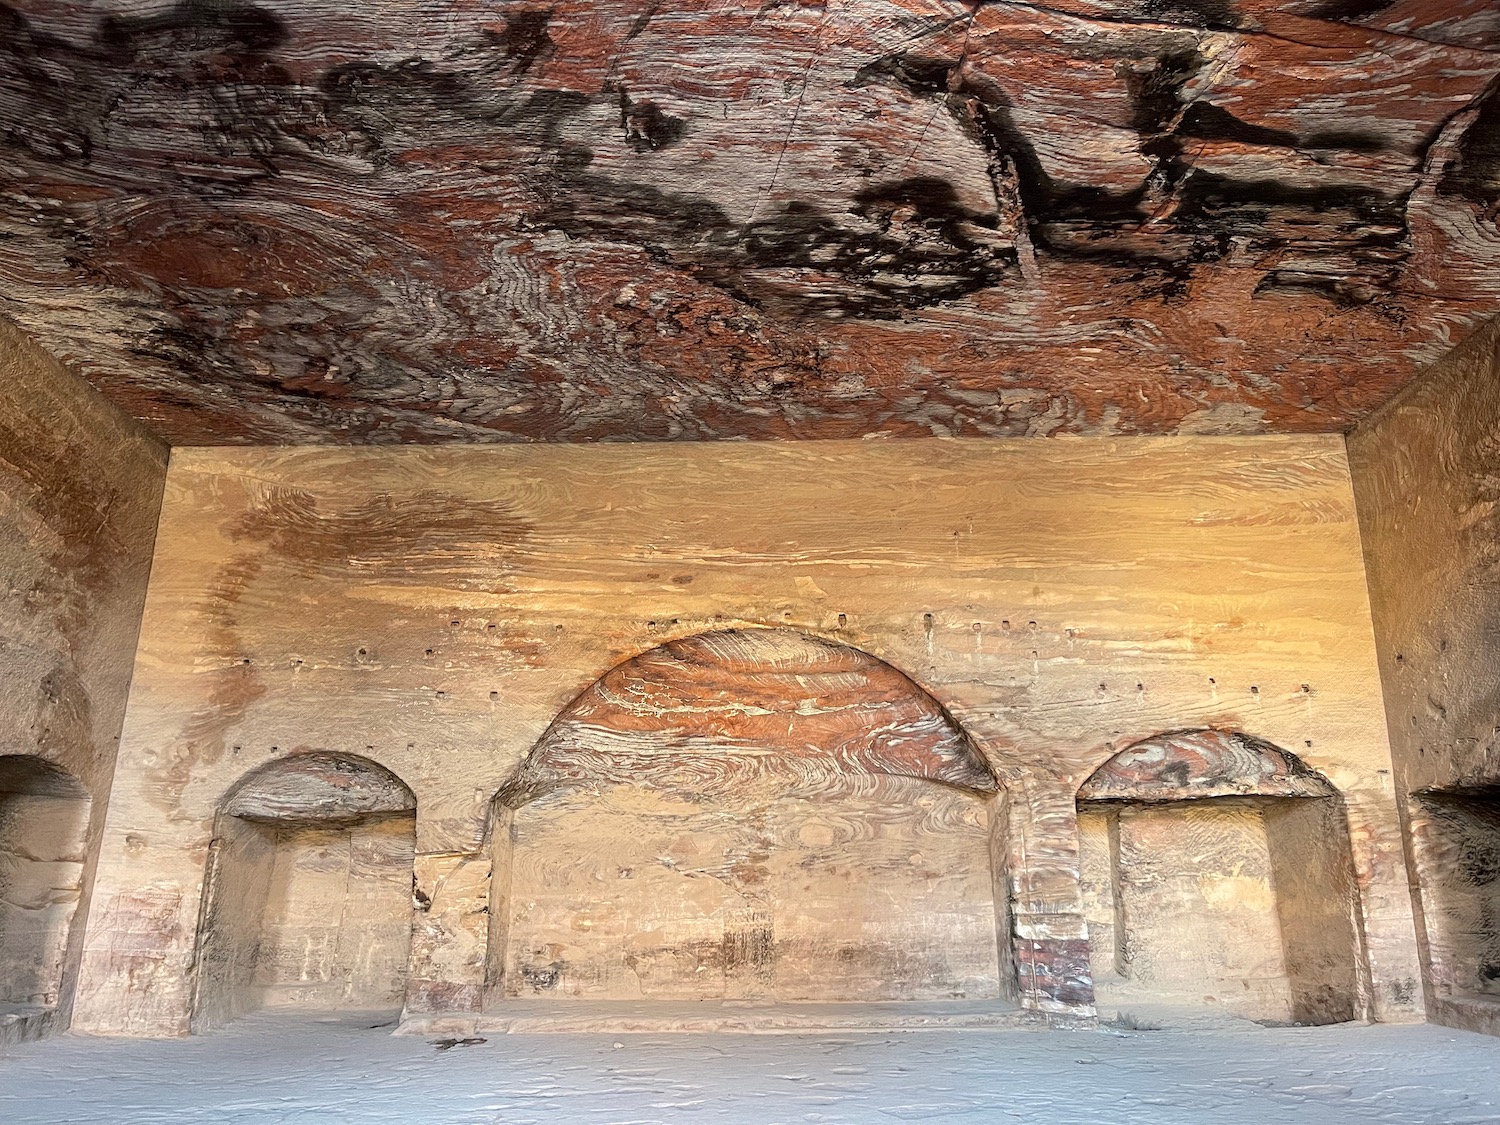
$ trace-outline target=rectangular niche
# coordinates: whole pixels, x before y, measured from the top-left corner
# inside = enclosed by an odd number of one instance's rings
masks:
[[[279,831],[261,936],[256,982],[263,1005],[309,1008],[395,1008],[402,1003],[408,964],[411,918],[411,878],[414,854],[414,816],[379,817],[351,826],[284,827]]]
[[[1276,1023],[1332,1023],[1354,1018],[1356,991],[1351,879],[1337,803],[1330,799],[1259,797],[1150,803],[1080,802],[1079,810],[1082,881],[1096,990],[1101,1010],[1148,1002],[1215,1006],[1236,1016]]]
[[[518,809],[505,829],[510,867],[507,926],[496,930],[504,996],[669,999],[749,998],[831,1001],[973,999],[1002,997],[996,945],[996,908],[989,852],[991,800],[914,778],[865,776],[826,782],[815,798],[760,793],[715,799],[622,786],[595,793],[556,793]]]
[[[1440,996],[1481,1000],[1500,1006],[1500,786],[1425,792],[1412,797],[1411,824],[1415,856],[1420,871],[1424,914],[1435,989]]]
[[[89,813],[88,794],[72,776],[50,763],[26,756],[0,756],[0,1017],[22,1017],[56,1008],[61,998],[69,936],[80,899]]]
[[[415,814],[398,812],[331,824],[261,821],[235,816],[223,817],[209,876],[195,1030],[202,1030],[259,1007],[292,1007],[311,1010],[400,1008],[403,999],[410,945]]]

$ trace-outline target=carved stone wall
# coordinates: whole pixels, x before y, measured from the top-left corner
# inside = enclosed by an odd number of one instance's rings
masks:
[[[1463,1023],[1492,1031],[1500,1014],[1500,787],[1464,788],[1429,792],[1413,797],[1409,810],[1413,851],[1421,877],[1425,945],[1437,1008],[1445,1019],[1456,1013],[1465,1018]]]
[[[309,752],[278,759],[251,773],[225,800],[217,820],[206,873],[193,974],[193,1029],[206,1030],[258,1007],[292,1006],[318,1009],[399,1007],[404,996],[410,945],[416,798],[400,779],[374,763],[355,756]]]
[[[854,777],[791,793],[768,787],[702,800],[680,791],[615,787],[595,797],[553,797],[526,806],[516,814],[508,944],[492,953],[506,956],[505,996],[679,999],[874,1000],[1000,997],[994,889],[988,849],[989,805],[973,795],[905,778]]]
[[[1092,1002],[1075,799],[1079,785],[1118,750],[1156,732],[1198,727],[1245,730],[1293,751],[1344,799],[1377,1018],[1412,1019],[1419,1001],[1409,894],[1393,805],[1353,503],[1341,439],[1264,437],[1075,442],[865,443],[368,450],[190,450],[175,454],[88,946],[88,1030],[170,1036],[188,1030],[200,894],[219,809],[241,779],[267,761],[317,750],[361,755],[400,775],[417,797],[417,839],[407,1014],[478,1013],[573,963],[603,964],[586,921],[623,936],[628,924],[589,916],[587,904],[622,902],[621,867],[644,879],[637,850],[710,871],[719,836],[610,843],[619,800],[644,824],[735,754],[832,765],[853,791],[785,792],[811,806],[800,816],[766,802],[766,882],[782,887],[771,916],[733,895],[734,987],[754,991],[770,934],[808,935],[773,975],[813,995],[823,950],[854,949],[842,979],[901,983],[853,939],[854,895],[847,929],[811,916],[788,927],[805,858],[897,865],[906,905],[880,924],[899,929],[919,887],[961,913],[947,978],[982,993],[993,981],[1035,1011],[1086,1014]],[[803,636],[797,658],[736,681],[701,653],[705,635],[770,628]],[[754,737],[728,747],[701,741],[701,700]],[[694,933],[684,877],[671,942],[726,941],[722,918]],[[587,763],[599,780],[628,761],[651,785],[594,784],[574,768]],[[987,910],[1004,930],[992,968],[976,960]],[[903,710],[876,679],[940,707]],[[536,874],[562,854],[579,862],[564,880]],[[574,781],[513,809],[495,797],[528,797],[578,772]],[[681,674],[655,679],[639,671],[670,656]],[[542,886],[559,896],[540,914],[528,905]],[[677,879],[654,855],[651,878]],[[819,651],[845,663],[807,667]],[[981,875],[1003,872],[1000,894]]]
[[[861,651],[788,628],[737,628],[670,641],[615,668],[566,707],[498,796],[510,824],[508,895],[490,895],[490,986],[505,995],[870,1001],[874,999],[964,999],[1013,993],[999,973],[996,887],[1005,921],[1005,871],[991,871],[989,841],[998,788],[987,761],[937,701],[892,667]]]
[[[68,973],[70,931],[83,893],[90,797],[79,782],[64,770],[35,755],[0,756],[0,1016],[14,1033],[27,1024],[47,1022],[59,1005]]]
[[[1201,730],[1162,733],[1126,748],[1099,769],[1079,791],[1081,866],[1097,1001],[1112,1006],[1154,1001],[1207,1003],[1249,1018],[1278,1022],[1337,1023],[1369,1015],[1370,987],[1345,809],[1333,788],[1291,753],[1240,732]]]
[[[1500,788],[1500,497],[1500,325],[1499,321],[1445,358],[1425,379],[1352,435],[1349,445],[1363,534],[1394,765],[1410,833],[1414,870],[1420,886],[1430,1013],[1446,1023],[1500,1033],[1500,1003],[1480,985],[1486,973],[1500,974],[1500,915],[1475,908],[1493,899],[1495,831]]]
[[[506,995],[817,1000],[949,999],[1011,995],[1015,984],[1000,979],[997,940],[1007,941],[1005,873],[992,871],[989,844],[999,787],[984,757],[934,699],[896,670],[860,650],[785,628],[720,630],[669,642],[613,670],[566,707],[497,798],[509,810],[509,895],[491,895],[490,983]]]
[[[37,927],[54,933],[61,915],[83,918],[110,787],[148,574],[167,457],[166,447],[0,319],[0,761],[8,762],[0,787],[4,864],[0,936]],[[84,927],[73,924],[43,959],[55,964],[25,989],[25,1010],[0,1015],[0,1042],[67,1026]],[[64,778],[35,787],[37,777]],[[81,811],[85,820],[75,833],[74,820]],[[53,866],[45,876],[32,862]],[[77,867],[65,875],[56,865]]]

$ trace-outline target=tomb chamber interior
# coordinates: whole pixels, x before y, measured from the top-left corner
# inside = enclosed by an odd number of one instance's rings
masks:
[[[642,1009],[717,1008],[724,1028],[751,1007],[851,1019],[1085,1023],[1152,1006],[1279,1025],[1434,1022],[1500,1032],[1500,0],[1087,0],[1070,3],[448,3],[381,0],[0,0],[0,927],[0,1047],[50,1035],[184,1038],[259,1011],[395,1010],[402,1035],[467,1038]]]
[[[404,995],[410,944],[416,801],[404,783],[375,763],[350,756],[315,753],[275,762],[253,773],[223,803],[211,846],[200,934],[193,1025],[201,1031],[263,1006],[311,1009],[399,1009]]]
[[[60,1000],[70,934],[81,897],[90,799],[82,785],[64,769],[37,757],[13,755],[0,757],[0,1013],[55,1008]]]
[[[951,718],[905,675],[862,652],[785,629],[704,634],[664,646],[616,668],[561,714],[494,803],[495,886],[491,903],[489,1001],[546,996],[609,999],[941,1000],[1011,997],[1014,988],[1002,970],[1006,899],[991,853],[1000,793],[989,768]]]
[[[648,1021],[653,1029],[878,1026],[1000,1027],[1040,1020],[1082,1021],[1150,1000],[1200,1003],[1278,1023],[1416,1017],[1418,964],[1370,629],[1342,442],[1187,438],[1166,443],[869,443],[467,448],[419,451],[267,449],[174,451],[78,975],[77,1032],[172,1036],[211,1030],[252,1009],[399,1008],[402,1034],[443,1038]],[[1122,762],[1083,787],[1114,752],[1171,743],[1167,773]]]
[[[1243,734],[1214,731],[1184,731],[1155,736],[1123,751],[1098,770],[1080,790],[1078,804],[1082,882],[1095,988],[1101,1010],[1153,1001],[1213,1005],[1239,1016],[1276,1023],[1322,1024],[1348,1021],[1362,1014],[1356,896],[1343,803],[1328,782],[1287,752]]]

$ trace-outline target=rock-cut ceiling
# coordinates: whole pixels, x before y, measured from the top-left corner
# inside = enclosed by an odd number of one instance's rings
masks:
[[[1500,12],[1493,0],[1051,0],[765,0],[426,0],[12,0],[0,9],[0,311],[175,443],[361,442],[1321,431],[1347,428],[1500,307]]]

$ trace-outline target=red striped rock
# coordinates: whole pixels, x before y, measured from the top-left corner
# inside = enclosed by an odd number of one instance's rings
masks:
[[[843,777],[884,774],[931,780],[981,793],[996,793],[998,784],[983,757],[939,703],[895,668],[861,651],[792,630],[760,629],[706,633],[667,643],[613,669],[565,709],[500,794],[501,803],[515,806],[558,788],[634,784],[693,794],[726,793],[765,780],[815,790]]]
[[[1500,28],[1488,3],[1061,0],[1049,6],[916,0],[745,5],[567,0],[552,5],[288,2],[262,5],[21,0],[0,8],[0,310],[176,443],[467,441],[1309,431],[1346,429],[1500,306]]]
[[[1232,796],[1324,797],[1335,794],[1329,783],[1292,754],[1268,742],[1240,732],[1206,729],[1172,731],[1148,737],[1122,750],[1092,774],[1079,791],[1080,800],[1116,800],[1150,802]]]

